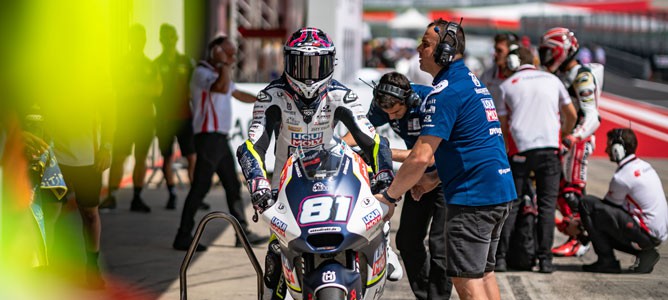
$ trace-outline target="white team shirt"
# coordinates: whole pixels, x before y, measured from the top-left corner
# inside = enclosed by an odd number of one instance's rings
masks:
[[[668,240],[668,206],[662,185],[659,176],[650,164],[638,158],[634,155],[630,155],[620,162],[620,166],[614,174],[609,186],[609,190],[605,198],[609,201],[620,206],[631,214],[638,224],[642,227],[648,229],[651,235],[663,241]]]
[[[219,75],[213,66],[205,61],[201,61],[194,71],[190,83],[191,97],[190,101],[193,115],[193,126],[194,134],[203,133],[215,133],[228,134],[232,125],[232,94],[236,89],[234,82],[231,82],[228,92],[224,94],[210,91],[212,85],[217,79]]]
[[[572,103],[569,94],[558,77],[550,73],[535,69],[534,65],[523,65],[499,86],[499,104],[496,111],[499,116],[508,116],[511,133],[519,152],[543,148],[559,148],[560,123],[560,107]]]

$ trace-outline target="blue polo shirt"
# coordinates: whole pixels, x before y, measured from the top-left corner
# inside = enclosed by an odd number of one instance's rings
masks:
[[[449,68],[443,70],[434,78],[434,89],[424,103],[424,114],[421,135],[435,136],[443,139],[435,153],[436,166],[443,186],[446,203],[455,205],[478,206],[501,204],[517,198],[513,180],[506,154],[500,126],[492,98],[487,89],[469,69],[464,65],[463,60],[459,59],[451,64]]]
[[[403,139],[406,145],[407,149],[412,149],[421,132],[421,122],[422,114],[421,109],[427,96],[433,90],[433,86],[427,86],[415,84],[411,84],[412,90],[418,95],[421,100],[417,106],[413,107],[408,107],[407,111],[401,119],[395,120],[390,120],[388,114],[386,113],[379,107],[373,103],[372,104],[367,114],[367,118],[375,128],[389,123],[393,131]]]

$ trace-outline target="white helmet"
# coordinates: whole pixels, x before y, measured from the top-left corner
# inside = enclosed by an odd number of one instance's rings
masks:
[[[293,33],[284,46],[285,70],[287,80],[290,85],[299,95],[308,100],[315,98],[321,92],[326,88],[333,75],[335,60],[335,48],[333,43],[324,31],[316,28],[309,27],[300,29]]]

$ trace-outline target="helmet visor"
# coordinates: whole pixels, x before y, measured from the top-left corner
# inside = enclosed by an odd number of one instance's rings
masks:
[[[334,66],[334,55],[291,55],[289,54],[285,56],[285,72],[293,78],[308,84],[307,80],[311,80],[314,82],[320,81],[328,76],[333,72]]]

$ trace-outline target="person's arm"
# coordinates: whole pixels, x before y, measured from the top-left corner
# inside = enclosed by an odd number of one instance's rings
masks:
[[[349,131],[345,136],[342,137],[342,140],[351,147],[353,147],[357,146],[357,144],[352,135]]]
[[[569,135],[574,127],[577,120],[577,113],[574,106],[572,102],[561,106],[561,114],[563,117],[563,123],[561,129],[561,133],[562,139]]]
[[[254,103],[256,100],[256,96],[246,92],[238,90],[234,90],[232,94],[233,97],[245,103]]]
[[[583,113],[584,119],[573,131],[568,140],[572,142],[576,142],[585,139],[594,134],[600,125],[600,118],[597,107],[598,97],[597,89],[599,88],[599,84],[596,80],[593,73],[587,67],[581,67],[572,85],[579,103],[580,110]]]
[[[396,149],[392,148],[391,150],[392,154],[392,160],[396,162],[404,162],[411,152],[411,150],[401,149]]]
[[[231,64],[221,62],[218,66],[217,71],[219,75],[215,82],[211,85],[210,90],[211,93],[216,93],[227,94],[232,84],[231,77]]]
[[[427,135],[421,135],[418,139],[416,143],[410,152],[410,154],[397,172],[395,179],[386,192],[391,198],[398,199],[418,182],[431,162],[435,152],[442,140],[440,137]],[[380,196],[386,201],[386,200],[381,194]]]
[[[260,101],[256,102],[253,112],[254,117],[249,132],[249,138],[237,148],[237,157],[244,176],[247,181],[259,178],[267,179],[266,169],[264,165],[265,161],[265,156],[270,143],[271,137],[274,132],[281,125],[281,112],[279,106],[271,104],[271,99],[264,90],[257,96],[261,99],[268,99],[267,102]]]

